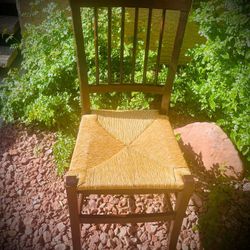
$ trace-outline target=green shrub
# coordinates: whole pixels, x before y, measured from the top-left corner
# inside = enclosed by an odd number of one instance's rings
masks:
[[[0,112],[2,117],[8,122],[19,120],[27,124],[34,123],[45,126],[49,128],[53,127],[63,129],[76,121],[76,117],[80,116],[79,93],[79,84],[77,76],[75,53],[73,38],[72,21],[67,10],[59,10],[56,4],[50,3],[44,10],[45,18],[40,25],[36,25],[30,24],[26,25],[25,30],[20,46],[21,51],[23,58],[20,69],[12,69],[5,81],[5,85],[1,86],[0,105]],[[92,106],[95,108],[101,107],[110,108],[146,108],[149,106],[147,100],[152,100],[151,96],[134,93],[130,95],[109,93],[104,95],[92,95]],[[86,54],[89,67],[88,72],[90,85],[95,82],[95,58],[94,49],[93,10],[86,9],[82,11]],[[100,81],[107,82],[107,9],[100,9],[99,14],[99,45],[100,56],[99,60],[100,68]],[[119,36],[114,36],[112,40],[112,80],[117,83],[119,79],[120,48],[119,50],[120,39]],[[131,75],[132,43],[132,39],[131,41],[124,45],[124,73],[125,77],[124,82],[128,81]],[[135,77],[136,81],[142,81],[142,75],[144,52],[144,42],[139,39],[138,44]],[[115,35],[120,30],[120,9],[115,8],[113,11],[112,28]],[[148,80],[152,80],[156,53],[151,51],[149,52],[148,76]],[[159,79],[163,79],[166,75],[166,67],[163,67]],[[110,96],[115,96],[115,102],[110,101]]]
[[[193,16],[194,20],[198,22],[201,34],[207,38],[206,42],[190,50],[189,54],[193,60],[185,67],[181,69],[175,82],[174,91],[172,98],[172,105],[180,106],[179,108],[194,115],[205,115],[210,119],[215,121],[226,131],[241,153],[250,161],[250,83],[249,79],[250,73],[250,52],[249,48],[250,26],[250,20],[248,14],[250,10],[249,4],[242,0],[232,1],[215,0],[201,3],[199,8],[194,11]]]
[[[68,167],[70,162],[71,155],[73,151],[75,143],[75,138],[74,136],[70,134],[66,134],[61,132],[58,132],[57,135],[57,140],[55,144],[53,146],[53,151],[54,159],[56,163],[57,167],[57,173],[61,176]]]
[[[248,230],[250,225],[249,216],[249,195],[236,187],[236,186],[241,186],[235,183],[235,185],[227,179],[220,177],[212,184],[211,182],[208,187],[210,191],[204,204],[204,211],[200,214],[198,227],[204,249],[226,250],[243,249],[249,249],[249,234]]]
[[[56,10],[55,6],[51,4],[44,11],[47,18],[39,25],[34,25],[28,24],[24,33],[20,47],[23,59],[20,69],[11,69],[8,76],[5,80],[5,85],[1,86],[0,107],[2,117],[9,122],[16,120],[20,120],[26,123],[36,123],[44,125],[47,127],[60,127],[74,121],[76,115],[79,111],[78,85],[76,81],[76,64],[74,54],[72,31],[69,18],[64,12]],[[67,123],[64,122],[67,118]]]

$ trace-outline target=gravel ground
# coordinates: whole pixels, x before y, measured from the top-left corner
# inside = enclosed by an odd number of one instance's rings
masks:
[[[30,130],[21,126],[7,126],[0,129],[0,245],[0,249],[51,249],[62,250],[71,248],[71,232],[69,224],[68,210],[63,179],[58,177],[53,159],[52,148],[55,138],[55,134],[36,130]],[[166,249],[167,243],[168,223],[139,223],[135,225],[106,224],[98,225],[83,224],[82,229],[83,249]],[[193,196],[186,213],[178,243],[177,249],[202,249],[198,228],[198,220],[200,213],[204,210],[202,196],[198,191]],[[89,195],[84,201],[84,212],[93,213],[128,213],[131,200],[128,196],[109,195],[105,196]],[[162,195],[136,195],[134,210],[139,213],[144,211],[149,212],[163,211],[165,209]]]

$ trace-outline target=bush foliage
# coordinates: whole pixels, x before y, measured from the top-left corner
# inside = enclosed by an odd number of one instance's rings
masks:
[[[79,85],[77,74],[71,16],[65,11],[59,10],[54,3],[50,3],[44,10],[45,18],[43,22],[39,25],[27,24],[20,47],[23,59],[20,69],[12,69],[5,80],[6,84],[2,86],[0,100],[1,114],[6,121],[11,122],[15,120],[19,120],[28,124],[35,123],[49,127],[64,128],[70,124],[74,123],[80,115],[79,96]],[[93,95],[91,101],[94,108],[102,107],[105,108],[145,108],[149,107],[148,101],[153,99],[149,96],[145,96],[138,93],[132,93],[132,95],[116,94],[113,93],[104,95]],[[93,11],[89,9],[82,11],[86,55],[89,67],[88,72],[90,84],[95,82],[95,63],[94,42],[93,19]],[[103,8],[99,13],[99,47],[100,55],[99,62],[100,80],[107,83],[107,11]],[[112,47],[112,82],[118,82],[119,78],[120,49],[119,48],[120,41],[118,36],[113,38]],[[142,80],[142,75],[144,51],[144,42],[139,39],[137,47],[137,57],[135,73],[135,80],[139,82]],[[128,81],[131,75],[132,38],[131,41],[124,46],[124,82]],[[115,35],[120,28],[120,9],[113,9],[112,28]],[[150,50],[147,76],[149,81],[153,76],[153,69],[156,53]],[[159,77],[160,81],[166,77],[167,68],[163,66]],[[112,101],[110,97],[115,97]]]
[[[45,125],[47,127],[54,127],[52,126],[62,127],[74,120],[79,109],[78,90],[76,66],[73,43],[72,30],[69,19],[64,12],[56,10],[54,5],[50,5],[44,11],[47,18],[39,25],[35,25],[27,24],[20,47],[23,59],[20,69],[12,69],[5,80],[6,84],[1,87],[1,114],[6,121],[11,122],[18,119],[26,123],[37,123]]]
[[[199,7],[193,12],[193,18],[199,25],[201,35],[205,36],[207,40],[204,44],[199,45],[189,51],[189,54],[192,59],[186,67],[181,69],[175,82],[174,91],[172,99],[172,105],[176,105],[184,111],[196,115],[205,115],[210,119],[217,122],[228,134],[239,150],[250,162],[250,77],[250,44],[249,40],[250,34],[250,17],[247,15],[250,11],[250,6],[244,0],[230,0],[226,1],[220,0],[213,0],[215,1],[202,2]]]
[[[249,18],[246,14],[250,12],[243,0],[229,1],[216,0],[202,3],[194,12],[192,17],[199,23],[201,34],[205,36],[207,40],[204,44],[197,46],[188,53],[192,59],[188,65],[180,69],[175,82],[171,105],[175,106],[184,112],[196,115],[205,115],[210,119],[215,121],[224,128],[239,150],[250,160],[250,115],[249,56]],[[71,18],[66,11],[59,10],[55,4],[51,3],[44,9],[45,19],[40,25],[27,25],[20,46],[23,59],[20,69],[11,69],[1,88],[0,99],[0,112],[5,121],[10,122],[17,120],[29,124],[33,123],[60,130],[75,131],[80,118],[79,89],[76,66]],[[93,108],[116,108],[120,109],[141,108],[149,108],[153,97],[139,93],[123,94],[110,93],[103,95],[92,95],[91,101]],[[89,81],[94,84],[95,78],[93,16],[93,12],[89,9],[82,13],[85,40],[85,46],[87,53]],[[103,9],[99,12],[99,26],[100,77],[103,82],[107,81],[107,11]],[[120,42],[119,37],[114,36],[112,40],[112,81],[117,82],[120,76],[119,71],[120,54],[119,47]],[[125,82],[129,80],[131,72],[132,39],[127,38],[124,55],[124,68]],[[135,78],[138,83],[142,80],[142,75],[144,52],[144,42],[139,39],[137,56]],[[153,79],[156,56],[156,51],[150,51],[147,77],[149,82]],[[120,26],[120,9],[115,9],[113,14],[112,27],[115,33],[119,32]],[[59,142],[56,147],[60,149],[69,144],[62,134],[58,134]],[[168,68],[162,65],[159,82],[164,82]]]

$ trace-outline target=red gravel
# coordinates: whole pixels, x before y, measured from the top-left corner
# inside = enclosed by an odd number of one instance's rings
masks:
[[[0,245],[0,249],[55,249],[60,250],[69,249],[72,244],[65,190],[63,180],[56,175],[56,169],[53,160],[52,148],[55,138],[54,134],[37,130],[33,131],[20,126],[7,126],[0,129]],[[88,249],[166,249],[168,228],[168,223],[139,223],[135,225],[119,225],[115,224],[109,225],[94,225],[84,224],[82,228],[83,248]],[[198,212],[203,203],[197,195],[194,198],[195,204],[191,200],[184,223],[177,249],[200,249],[199,235],[197,230]],[[92,213],[127,213],[129,209],[127,196],[101,196],[91,195],[84,200],[85,212]],[[136,212],[155,212],[164,209],[161,195],[137,195],[135,199],[134,208]]]

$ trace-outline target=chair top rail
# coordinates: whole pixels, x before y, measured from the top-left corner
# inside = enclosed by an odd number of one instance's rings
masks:
[[[120,7],[137,8],[135,7],[142,8],[164,9],[183,11],[189,11],[191,4],[192,0],[70,0],[71,3],[76,5],[80,7]]]

